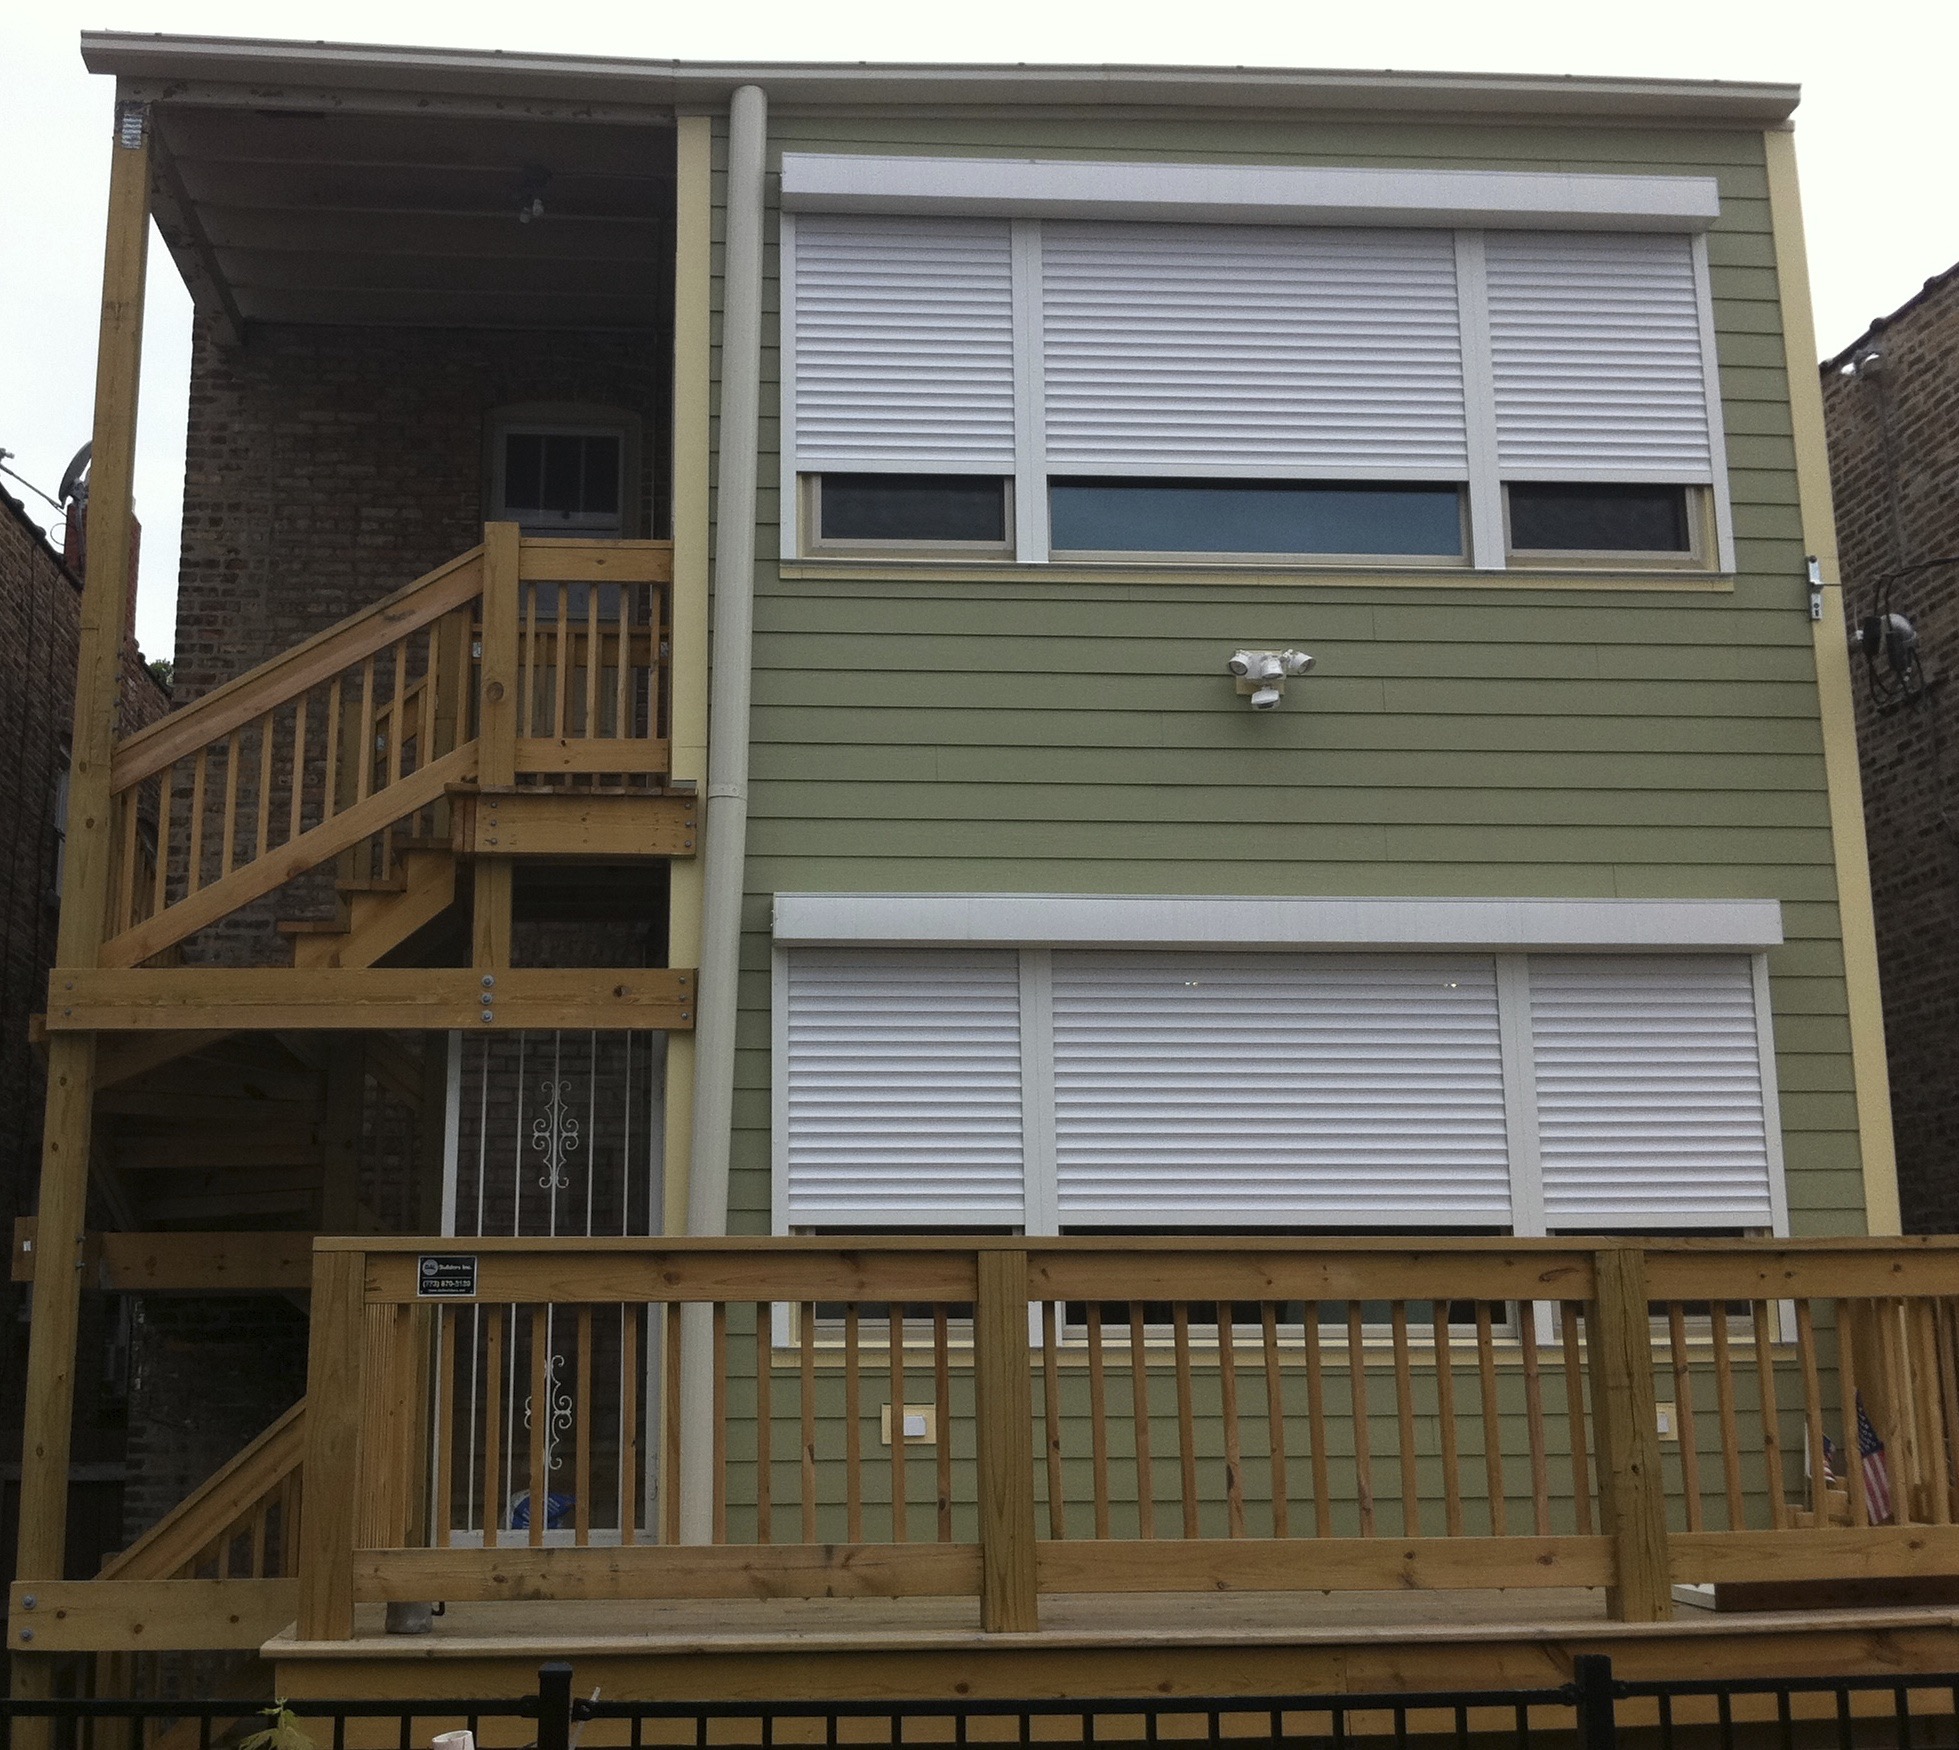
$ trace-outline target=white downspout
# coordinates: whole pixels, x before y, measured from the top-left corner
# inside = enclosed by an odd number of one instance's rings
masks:
[[[742,907],[745,877],[762,310],[762,242],[767,101],[762,88],[746,84],[735,91],[730,104],[717,485],[715,504],[707,803],[702,861],[703,903],[699,958],[693,1125],[687,1231],[692,1236],[724,1236],[727,1223]],[[682,1540],[695,1545],[712,1541],[712,1335],[706,1306],[689,1308],[682,1320],[680,1415]]]

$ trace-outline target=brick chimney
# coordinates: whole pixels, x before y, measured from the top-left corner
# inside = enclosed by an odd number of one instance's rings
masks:
[[[87,496],[85,487],[78,496],[70,500],[66,508],[62,544],[62,561],[77,578],[84,576],[86,563],[86,524]],[[136,606],[140,571],[141,522],[132,515],[124,637],[133,646],[135,639]]]

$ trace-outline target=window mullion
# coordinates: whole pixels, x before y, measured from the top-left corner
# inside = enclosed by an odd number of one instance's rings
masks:
[[[1504,569],[1506,558],[1503,504],[1498,460],[1494,378],[1484,237],[1481,231],[1458,230],[1455,237],[1460,347],[1465,408],[1465,438],[1469,480],[1469,509],[1472,563],[1476,569]]]
[[[1022,1098],[1024,1231],[1033,1236],[1058,1234],[1052,950],[1045,947],[1026,947],[1020,951],[1021,1024],[1020,1029]]]
[[[1014,533],[1015,558],[1023,562],[1044,562],[1050,557],[1046,481],[1043,355],[1041,228],[1038,220],[1015,220],[1012,225],[1012,258],[1015,426]]]
[[[1503,1062],[1505,1116],[1511,1181],[1512,1232],[1521,1237],[1539,1237],[1546,1231],[1531,1024],[1528,961],[1524,955],[1499,955],[1496,960],[1499,1029]]]

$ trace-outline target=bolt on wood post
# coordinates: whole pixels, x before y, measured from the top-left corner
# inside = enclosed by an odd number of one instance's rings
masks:
[[[1589,1368],[1599,1448],[1598,1468],[1603,1529],[1613,1542],[1615,1583],[1608,1589],[1608,1614],[1619,1621],[1662,1621],[1672,1617],[1671,1573],[1662,1478],[1644,1255],[1636,1246],[1611,1246],[1594,1254],[1595,1286],[1589,1326]]]
[[[71,748],[68,830],[56,964],[64,969],[96,966],[106,925],[112,864],[111,775],[120,693],[121,653],[129,603],[133,481],[149,227],[150,121],[144,105],[118,101],[112,144],[79,644]],[[67,1492],[96,1053],[93,1034],[51,1038],[38,1210],[37,1257],[26,1384],[17,1577],[24,1581],[59,1580],[65,1569]],[[16,1630],[12,1637],[16,1693],[45,1693],[51,1672]],[[23,1744],[48,1741],[46,1727],[24,1723]]]
[[[1028,1256],[1024,1251],[979,1251],[974,1329],[979,1525],[982,1564],[981,1625],[986,1632],[1030,1632],[1038,1627],[1037,1549],[1032,1467],[1032,1403],[1028,1324]]]
[[[321,1249],[315,1252],[308,1368],[305,1503],[300,1530],[298,1636],[310,1640],[345,1640],[353,1633],[353,1548],[360,1507],[360,1459],[367,1332],[364,1308],[365,1254],[357,1249]]]

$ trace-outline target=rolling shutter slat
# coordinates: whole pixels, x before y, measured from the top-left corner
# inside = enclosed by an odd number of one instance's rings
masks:
[[[1042,233],[1043,351],[1047,460],[1057,472],[1179,471],[1195,475],[1243,473],[1331,478],[1460,477],[1465,469],[1465,428],[1454,246],[1450,233],[1048,222]]]
[[[1701,483],[1713,478],[1697,288],[1691,241],[1683,235],[1492,232],[1485,241],[1500,472],[1509,480],[1585,476]]]
[[[1752,969],[1746,957],[1673,957],[1533,957],[1530,963],[1531,1017],[1546,1219],[1552,1229],[1583,1231],[1600,1228],[1767,1227],[1774,1221]]]
[[[793,1226],[1019,1225],[1023,1210],[1019,972],[1014,952],[808,949],[788,955],[787,1075],[787,1201]]]
[[[1504,1225],[1511,1214],[1494,971],[1491,962],[1444,957],[1057,952],[1053,960],[1056,1144],[1060,1218],[1064,1226],[1198,1223],[1264,1225]]]
[[[794,416],[796,465],[805,472],[867,467],[1011,473],[1015,457],[1011,231],[1004,221],[802,216],[796,223],[794,249]]]

